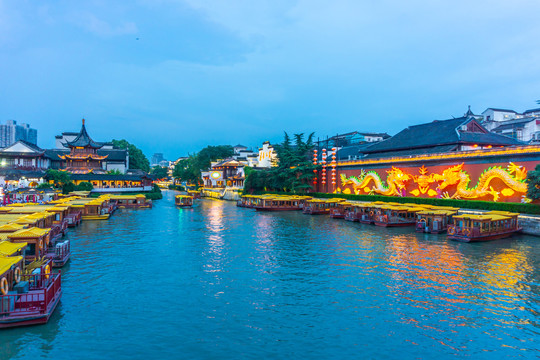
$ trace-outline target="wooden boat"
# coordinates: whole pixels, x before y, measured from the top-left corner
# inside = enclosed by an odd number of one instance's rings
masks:
[[[193,199],[200,199],[201,197],[201,192],[197,190],[187,190],[187,193],[188,195],[193,197]]]
[[[424,208],[416,207],[401,206],[391,205],[384,205],[379,208],[374,216],[374,224],[377,226],[390,227],[413,226],[416,224],[415,216],[417,212],[424,210]]]
[[[354,204],[346,201],[337,204],[337,206],[330,211],[330,217],[340,219],[344,219],[346,214],[352,210],[355,207]]]
[[[346,201],[345,199],[313,199],[306,201],[304,206],[302,210],[304,214],[316,215],[329,214],[332,209],[336,208],[337,204]]]
[[[254,207],[256,211],[294,211],[301,210],[300,204],[300,200],[294,197],[276,197],[274,198],[262,198]]]
[[[363,204],[361,206],[361,211],[359,215],[358,221],[361,223],[366,224],[374,224],[375,220],[375,216],[379,214],[379,209],[384,206],[386,206],[386,204],[377,202],[373,202],[375,203]]]
[[[441,208],[437,208],[435,209],[431,209],[420,211],[416,213],[416,231],[419,232],[432,233],[436,234],[441,233],[447,231],[448,225],[453,223],[453,216],[457,214],[457,208],[449,208],[445,209]]]
[[[467,242],[487,241],[509,237],[513,234],[522,230],[518,223],[518,214],[514,213],[499,211],[493,211],[478,215],[472,215],[466,214],[454,216],[454,224],[448,225],[448,230],[447,237],[452,240]]]
[[[116,207],[121,209],[128,208],[152,208],[152,201],[146,198],[145,194],[129,195],[116,195],[112,194],[114,195],[109,195],[110,200]]]
[[[51,263],[53,268],[58,268],[62,267],[70,260],[71,254],[70,240],[65,240],[63,241],[57,241],[51,242],[50,247],[49,245],[49,250],[46,256],[51,259]]]
[[[62,292],[61,287],[61,273],[51,273],[50,265],[48,264],[32,270],[31,274],[23,274],[23,256],[0,256],[0,328],[6,328],[42,324],[47,322],[57,306],[60,300]]]
[[[193,206],[193,197],[188,195],[176,195],[175,198],[175,204],[176,206],[184,208],[191,207]]]
[[[237,207],[252,208],[253,206],[254,199],[258,196],[250,195],[242,195],[240,199],[237,202]]]

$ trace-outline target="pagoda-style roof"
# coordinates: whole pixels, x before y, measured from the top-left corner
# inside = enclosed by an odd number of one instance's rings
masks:
[[[81,130],[78,135],[74,140],[70,142],[66,142],[66,146],[70,147],[88,147],[97,149],[102,148],[104,144],[93,141],[89,135],[88,134],[85,125],[85,119],[82,119],[82,126]]]
[[[96,154],[88,153],[89,154],[78,153],[70,154],[72,153],[68,154],[62,155],[58,155],[61,159],[80,160],[102,160],[106,159],[109,155],[104,155],[104,156]]]

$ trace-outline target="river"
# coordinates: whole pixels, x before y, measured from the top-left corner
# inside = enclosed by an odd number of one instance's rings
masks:
[[[296,212],[264,213],[237,207],[232,203],[214,200],[197,200],[193,209],[177,209],[174,205],[174,192],[165,191],[163,200],[156,201],[152,210],[119,210],[107,221],[87,221],[69,232],[73,254],[71,262],[62,270],[63,292],[61,303],[47,325],[0,331],[0,359],[7,359],[187,359],[289,359],[293,358],[344,359],[396,358],[402,359],[468,357],[474,359],[510,357],[534,358],[540,355],[540,271],[540,238],[522,235],[504,240],[470,244],[447,241],[444,235],[415,234],[413,229],[387,229]]]

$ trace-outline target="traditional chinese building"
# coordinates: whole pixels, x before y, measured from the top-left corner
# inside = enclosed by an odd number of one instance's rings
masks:
[[[99,173],[104,173],[102,162],[108,156],[98,155],[97,150],[103,147],[103,144],[93,141],[90,136],[89,136],[85,126],[85,121],[83,118],[82,123],[82,127],[77,137],[72,141],[67,142],[65,146],[70,148],[70,153],[65,155],[59,155],[59,157],[65,161],[65,170],[76,174]]]
[[[245,177],[243,169],[245,164],[233,159],[228,159],[212,163],[211,167],[208,171],[200,173],[205,187],[212,188],[217,188],[232,187],[243,188]]]
[[[525,181],[527,173],[540,163],[540,146],[530,145],[509,137],[491,133],[474,117],[466,114],[464,117],[427,123],[408,127],[391,138],[361,149],[356,159],[337,161],[335,184],[325,181],[320,177],[316,186],[317,191],[398,196],[444,198],[515,202],[526,201],[527,185]]]

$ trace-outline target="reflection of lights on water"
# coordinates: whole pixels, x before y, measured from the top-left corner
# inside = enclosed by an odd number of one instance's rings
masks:
[[[444,300],[450,302],[463,302],[462,298],[464,295],[462,291],[463,279],[461,272],[464,268],[462,256],[453,248],[446,244],[437,243],[419,242],[416,236],[396,236],[391,239],[388,244],[388,249],[390,250],[389,261],[394,267],[392,276],[395,280],[402,281],[417,288],[420,287],[440,291],[452,296]]]
[[[224,229],[223,216],[223,205],[219,203],[213,203],[211,207],[205,213],[207,229],[213,233],[207,237],[207,241],[210,253],[214,254],[205,266],[205,272],[218,272],[222,271],[221,261],[222,259],[224,244],[224,240],[221,233]]]

